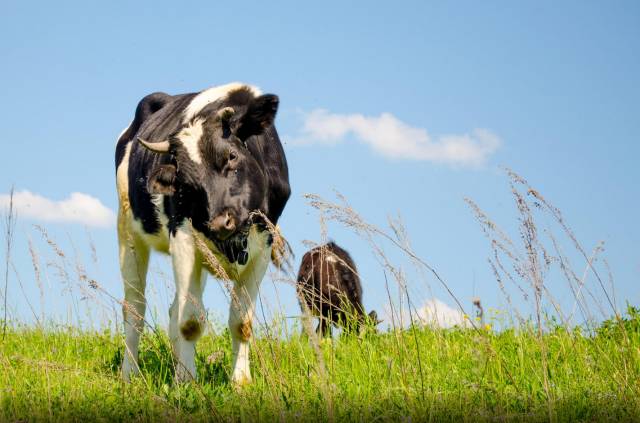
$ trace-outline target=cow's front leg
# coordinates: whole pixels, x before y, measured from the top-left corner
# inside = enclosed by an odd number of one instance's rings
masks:
[[[266,240],[268,235],[266,231],[258,233],[253,227],[249,239],[249,251],[250,259],[246,266],[239,266],[239,280],[235,282],[233,290],[229,313],[229,327],[232,339],[233,363],[232,381],[241,386],[252,381],[249,362],[249,342],[252,336],[255,305],[260,284],[268,266],[271,249]]]
[[[170,246],[176,289],[174,301],[170,309],[170,326],[169,330],[175,361],[175,378],[177,383],[195,379],[196,375],[195,358],[195,346],[197,341],[203,333],[206,317],[202,302],[202,295],[205,283],[205,275],[202,270],[201,259],[195,247],[192,233],[190,227],[183,225],[177,229],[175,235],[171,235]]]

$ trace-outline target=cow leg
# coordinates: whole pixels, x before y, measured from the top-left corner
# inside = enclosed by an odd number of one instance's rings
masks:
[[[321,337],[331,336],[332,330],[332,311],[327,303],[321,303],[320,306],[321,312],[319,316],[319,321],[316,330],[317,335]]]
[[[237,282],[234,286],[229,313],[229,327],[232,339],[233,363],[232,381],[237,384],[242,385],[251,382],[251,376],[249,362],[249,342],[252,336],[253,324],[253,317],[255,309],[255,303],[257,295],[259,289],[260,279],[250,279],[245,282]]]
[[[332,335],[332,326],[331,322],[328,318],[322,317],[320,317],[319,323],[317,328],[316,330],[319,336],[326,337],[327,337],[327,335],[331,337]]]
[[[202,302],[202,294],[204,289],[206,276],[202,270],[202,262],[196,249],[190,227],[183,225],[177,229],[175,235],[171,236],[170,247],[176,287],[176,291],[173,303],[169,310],[170,316],[169,334],[176,363],[175,379],[177,383],[195,379],[196,375],[195,358],[195,346],[197,341],[203,333],[206,314]]]
[[[249,361],[249,342],[251,338],[254,312],[256,300],[260,284],[268,266],[272,248],[266,246],[265,238],[268,232],[255,233],[253,228],[249,243],[249,249],[251,260],[241,272],[239,280],[234,285],[229,313],[229,327],[232,339],[233,363],[232,381],[240,386],[251,382],[251,377]]]
[[[129,381],[131,376],[139,373],[138,358],[138,352],[140,336],[144,328],[144,318],[146,309],[145,290],[149,256],[149,248],[140,241],[121,234],[119,238],[119,253],[121,272],[124,288],[123,312],[125,332],[125,352],[122,367],[122,374],[124,379]]]

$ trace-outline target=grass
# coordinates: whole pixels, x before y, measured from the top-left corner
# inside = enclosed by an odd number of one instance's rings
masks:
[[[365,239],[382,268],[390,313],[390,326],[385,332],[368,332],[318,340],[306,319],[287,325],[283,319],[255,324],[251,356],[253,383],[240,389],[230,383],[231,355],[229,334],[212,323],[198,345],[198,381],[180,385],[173,384],[174,363],[166,333],[147,320],[140,353],[141,376],[128,385],[120,379],[119,369],[125,349],[121,331],[94,331],[50,323],[29,304],[37,324],[28,326],[3,318],[3,337],[0,343],[0,421],[129,421],[219,421],[640,421],[640,310],[628,306],[626,316],[617,311],[611,273],[599,242],[590,254],[580,243],[560,212],[519,175],[506,170],[517,211],[517,226],[510,231],[499,226],[472,200],[466,200],[491,245],[489,263],[509,309],[484,313],[482,319],[466,319],[464,327],[442,329],[418,307],[433,283],[449,295],[463,313],[464,306],[437,271],[414,251],[400,219],[390,219],[387,230],[368,224],[339,194],[336,204],[310,194],[306,199],[319,213],[322,239],[326,239],[328,221],[343,225]],[[59,279],[70,295],[78,319],[78,297],[104,311],[119,309],[124,303],[105,290],[76,257],[66,253],[44,228],[36,228],[51,251],[51,258],[42,260],[28,242],[42,298],[41,275]],[[10,265],[14,216],[10,208],[6,221],[6,270]],[[564,292],[574,303],[564,310],[552,293]],[[279,282],[296,284],[291,266],[278,277]],[[285,254],[287,243],[273,227],[274,240]],[[515,308],[511,300],[517,295],[524,299],[525,307]],[[23,286],[14,267],[19,286],[10,286],[14,293]],[[3,301],[9,297],[5,286]],[[394,261],[404,257],[405,264]]]
[[[0,392],[0,417],[1,421],[51,420],[55,421],[104,420],[189,420],[270,421],[275,420],[404,421],[632,421],[640,419],[640,321],[624,327],[627,344],[621,340],[617,324],[593,336],[559,327],[543,335],[550,387],[548,395],[544,385],[541,344],[534,326],[499,332],[489,330],[413,328],[382,333],[340,337],[320,343],[326,369],[321,373],[316,355],[307,338],[295,333],[287,337],[259,336],[252,347],[254,383],[239,390],[229,383],[230,341],[227,333],[205,335],[198,345],[198,382],[180,386],[171,385],[173,365],[166,335],[161,331],[145,333],[141,350],[142,376],[129,385],[121,381],[118,372],[123,350],[123,337],[107,332],[82,332],[72,328],[9,327],[0,351],[2,388]]]

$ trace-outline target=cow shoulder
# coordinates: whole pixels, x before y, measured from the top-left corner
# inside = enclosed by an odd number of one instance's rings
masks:
[[[288,167],[285,154],[275,126],[271,125],[260,135],[251,137],[247,144],[252,154],[262,161],[265,174],[268,186],[268,197],[265,206],[265,213],[271,222],[276,224],[283,211],[291,193],[289,181]]]
[[[157,234],[161,228],[161,224],[157,210],[165,202],[161,201],[154,205],[150,189],[158,188],[157,194],[168,194],[166,185],[170,178],[170,174],[168,166],[168,158],[149,152],[138,143],[132,143],[128,166],[129,196],[133,216],[141,225],[144,232],[148,234]],[[188,102],[197,94],[186,94],[173,96],[162,93],[154,93],[143,98],[138,105],[133,123],[127,132],[131,132],[131,136],[125,139],[124,134],[120,141],[127,144],[138,137],[152,141],[165,139],[181,125],[181,116]],[[161,184],[152,184],[149,188],[149,181],[152,175],[162,178],[158,181],[156,177],[151,179]]]

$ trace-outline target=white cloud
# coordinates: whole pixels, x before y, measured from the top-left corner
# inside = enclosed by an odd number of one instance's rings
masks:
[[[84,193],[74,192],[66,199],[55,201],[29,191],[25,190],[13,193],[13,205],[19,218],[22,217],[51,222],[77,223],[89,226],[107,227],[115,224],[115,215],[113,211],[102,204],[100,200]],[[10,202],[10,196],[6,194],[0,194],[0,209],[6,210]]]
[[[318,143],[331,145],[343,142],[350,133],[359,141],[368,145],[376,152],[390,158],[439,162],[460,166],[478,167],[484,164],[487,160],[501,145],[500,139],[487,129],[476,129],[466,134],[443,135],[434,139],[424,128],[413,127],[403,122],[390,113],[383,113],[376,118],[359,114],[335,114],[323,109],[317,109],[304,114],[304,123],[299,135],[289,141],[300,144]]]
[[[472,327],[470,322],[459,309],[450,306],[436,298],[425,300],[425,303],[413,312],[413,318],[416,323],[422,325],[443,328],[451,328],[455,326],[462,327]],[[404,327],[411,325],[411,317],[406,309],[403,309],[400,316],[396,307],[394,311],[393,317],[398,325],[400,320]],[[390,307],[387,304],[384,311],[385,315],[385,320],[390,323],[393,321]]]

